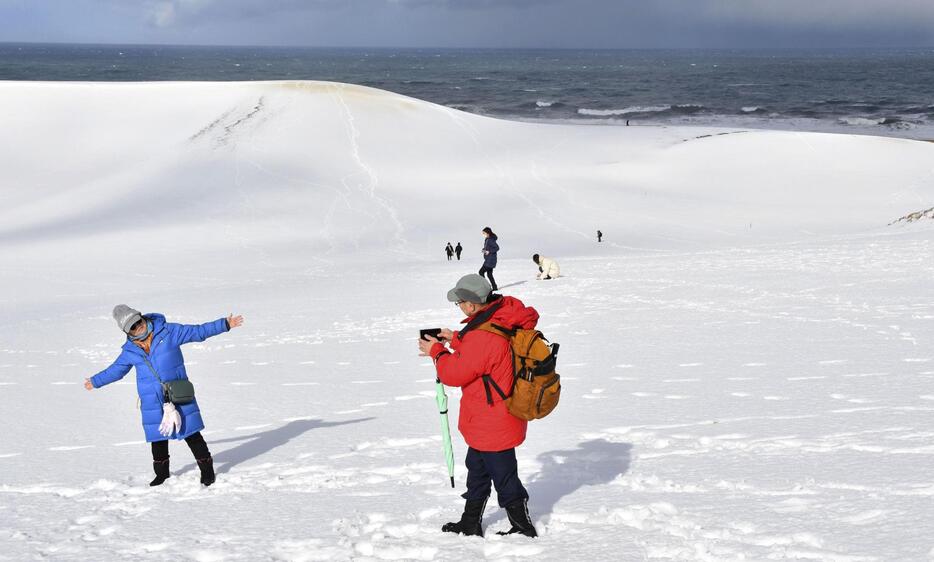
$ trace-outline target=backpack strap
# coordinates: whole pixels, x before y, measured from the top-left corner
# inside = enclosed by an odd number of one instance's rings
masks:
[[[515,357],[512,351],[511,337],[515,335],[516,331],[512,329],[507,328],[488,322],[486,322],[475,327],[475,329],[483,331],[497,335],[506,339],[509,344],[510,353],[512,357],[513,371],[515,377],[514,367],[515,361]],[[495,390],[502,400],[506,400],[509,396],[502,390],[489,374],[482,375],[487,402],[490,406],[494,405],[491,389]]]
[[[496,383],[489,374],[484,374],[482,378],[486,395],[487,402],[490,406],[494,405],[491,389],[495,390],[502,400],[506,400],[508,397]]]
[[[508,340],[515,334],[514,330],[490,323],[490,320],[495,313],[502,305],[501,297],[498,295],[494,295],[494,300],[492,305],[469,321],[462,330],[458,332],[458,339],[462,339],[465,334],[473,330],[481,330],[496,334]],[[487,401],[490,406],[494,405],[492,391],[495,390],[502,400],[506,400],[508,396],[498,385],[488,373],[481,376],[483,383]]]
[[[458,332],[458,339],[463,339],[464,335],[469,332],[488,322],[499,308],[502,306],[502,301],[500,296],[494,295],[495,299],[492,305],[477,315],[466,324],[463,329]]]

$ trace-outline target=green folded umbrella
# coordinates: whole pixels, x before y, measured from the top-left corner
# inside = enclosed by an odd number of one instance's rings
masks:
[[[441,419],[441,429],[444,453],[446,460],[452,488],[455,488],[454,477],[454,458],[448,416],[448,398],[445,393],[444,386],[439,379],[436,379],[436,399]]]

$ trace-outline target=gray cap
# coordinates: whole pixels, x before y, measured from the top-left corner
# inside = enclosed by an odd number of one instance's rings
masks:
[[[477,274],[468,274],[459,279],[456,286],[447,293],[447,299],[451,302],[465,301],[477,304],[484,304],[492,291],[491,285],[484,278]]]
[[[124,304],[120,304],[115,307],[113,311],[113,316],[121,330],[125,333],[128,333],[133,324],[142,318],[142,316],[140,312]]]

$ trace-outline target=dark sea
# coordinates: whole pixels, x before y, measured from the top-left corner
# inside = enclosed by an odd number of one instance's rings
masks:
[[[878,50],[645,50],[412,50],[226,47],[51,45],[0,43],[0,80],[63,81],[200,81],[321,80],[353,83],[388,90],[473,113],[511,119],[642,125],[647,124],[700,125],[857,133],[934,140],[934,49]]]

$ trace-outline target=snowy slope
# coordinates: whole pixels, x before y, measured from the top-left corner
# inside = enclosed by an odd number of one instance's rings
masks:
[[[0,408],[7,426],[0,444],[0,559],[377,560],[381,559],[748,560],[919,560],[934,557],[934,540],[919,530],[931,524],[934,380],[931,223],[888,224],[934,200],[934,145],[894,139],[734,130],[520,124],[477,117],[378,90],[327,83],[50,84],[0,82],[0,264]],[[542,312],[542,329],[562,346],[563,402],[553,416],[534,424],[518,456],[541,537],[534,541],[492,534],[507,525],[502,510],[487,508],[487,540],[442,536],[439,526],[459,514],[465,472],[459,460],[456,491],[446,487],[430,363],[415,354],[417,328],[456,325],[459,318],[443,293],[461,275],[479,268],[480,229],[488,224],[501,235],[500,285]],[[132,373],[118,384],[88,394],[80,381],[109,364],[121,343],[108,312],[120,301],[188,323],[243,312],[245,328],[185,349],[220,474],[216,485],[203,490],[184,444],[172,444],[173,477],[160,489],[149,489],[149,452],[139,427]],[[533,251],[558,257],[565,277],[549,283],[534,282]],[[465,262],[446,262],[441,252],[446,241],[465,243]],[[602,246],[593,240],[597,227],[608,234]],[[458,460],[466,449],[455,435]]]

